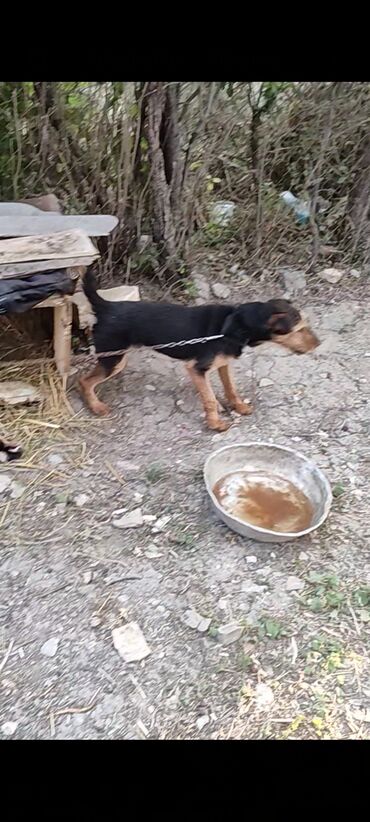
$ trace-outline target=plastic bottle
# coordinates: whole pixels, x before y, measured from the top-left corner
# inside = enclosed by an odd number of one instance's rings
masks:
[[[300,225],[304,225],[309,221],[310,215],[310,210],[308,204],[299,199],[289,191],[285,191],[280,194],[280,197],[285,204],[293,211],[297,221]]]

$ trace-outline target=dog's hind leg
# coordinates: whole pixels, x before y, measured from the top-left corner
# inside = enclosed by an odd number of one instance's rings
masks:
[[[220,419],[218,412],[218,404],[209,380],[209,373],[202,374],[197,371],[193,364],[189,363],[186,368],[191,379],[201,398],[204,409],[208,427],[217,431],[226,431],[230,426],[230,424]]]
[[[218,367],[219,376],[223,386],[226,399],[237,413],[243,415],[248,415],[252,413],[253,407],[250,403],[243,401],[238,394],[230,368],[228,364]]]
[[[101,359],[90,374],[85,377],[80,377],[79,384],[82,395],[87,405],[94,414],[102,416],[106,415],[110,412],[110,408],[106,404],[99,400],[95,392],[95,388],[99,385],[123,370],[127,362],[127,353],[121,357],[109,357]]]

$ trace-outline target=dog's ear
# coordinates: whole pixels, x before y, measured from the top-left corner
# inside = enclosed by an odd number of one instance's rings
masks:
[[[292,325],[291,319],[288,313],[275,313],[270,316],[267,321],[267,325],[270,330],[274,333],[279,334],[284,334],[288,333],[291,329]]]

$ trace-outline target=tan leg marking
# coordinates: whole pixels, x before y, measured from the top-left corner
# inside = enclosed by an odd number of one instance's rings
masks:
[[[107,375],[102,365],[98,363],[92,372],[85,377],[81,377],[79,381],[80,389],[84,399],[90,409],[94,414],[102,416],[107,415],[110,411],[109,406],[99,400],[95,392],[96,386],[106,381],[123,370],[127,362],[127,354],[125,354],[109,375]]]
[[[191,362],[186,365],[187,371],[193,383],[201,398],[206,417],[208,427],[217,431],[224,431],[228,429],[231,423],[228,423],[220,419],[218,412],[218,404],[209,380],[209,374],[200,375],[195,369]]]
[[[226,399],[237,413],[243,415],[248,415],[252,413],[253,407],[251,403],[245,402],[238,395],[229,364],[225,364],[218,368],[218,373],[224,389]]]

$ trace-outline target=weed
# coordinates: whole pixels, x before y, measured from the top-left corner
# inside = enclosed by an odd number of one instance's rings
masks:
[[[278,622],[269,618],[260,620],[258,627],[258,636],[261,640],[265,637],[275,640],[287,635],[285,630],[283,626]]]
[[[162,468],[158,464],[153,464],[147,469],[146,474],[146,480],[152,484],[156,483],[163,478],[164,472]]]

